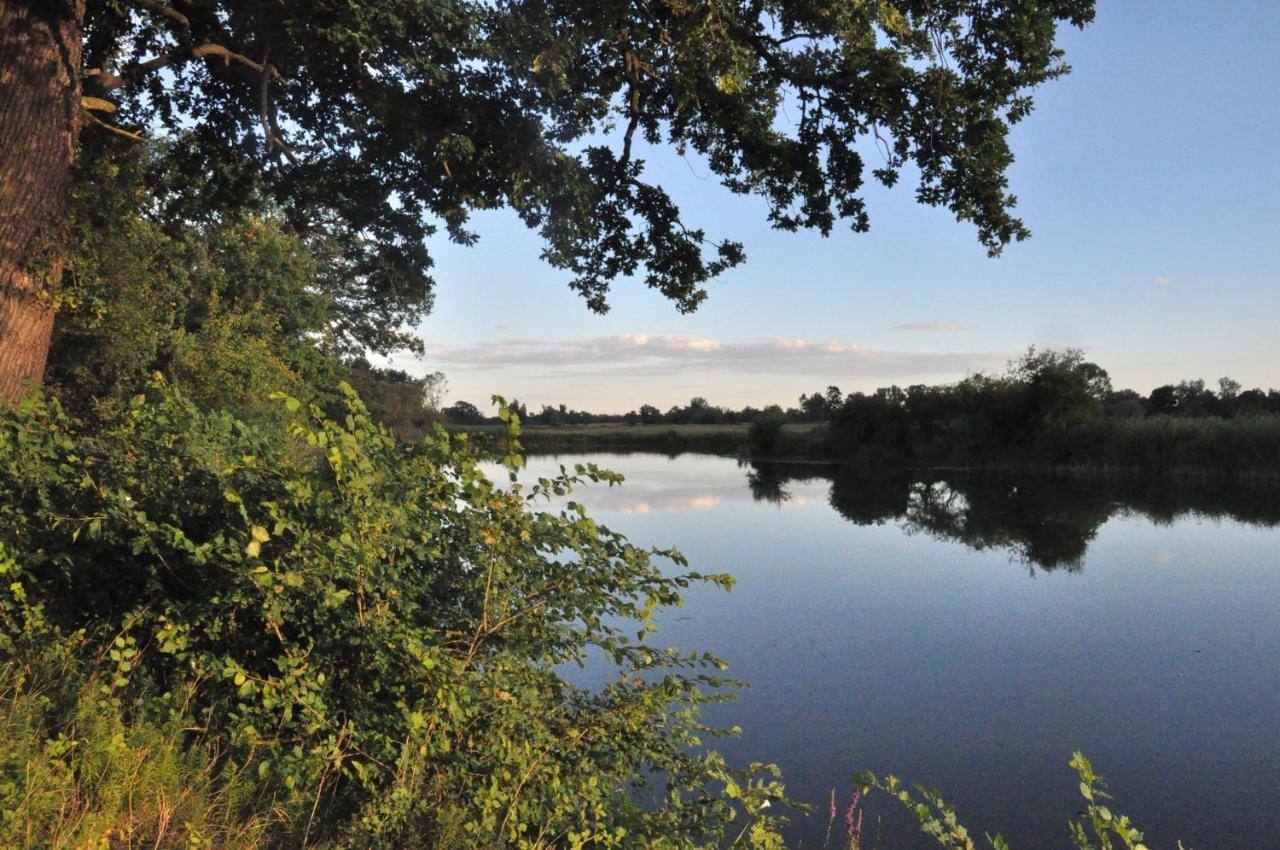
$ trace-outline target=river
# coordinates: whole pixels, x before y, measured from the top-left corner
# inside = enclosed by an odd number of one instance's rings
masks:
[[[561,463],[594,462],[627,476],[623,487],[592,486],[575,494],[596,519],[643,545],[676,546],[702,572],[729,572],[738,580],[731,593],[694,587],[684,608],[664,613],[656,643],[718,653],[750,687],[735,701],[708,709],[711,721],[742,727],[741,735],[714,743],[733,763],[777,762],[791,796],[817,808],[788,827],[789,846],[823,847],[832,793],[843,803],[856,768],[890,773],[941,790],[983,846],[982,832],[1003,833],[1014,850],[1068,846],[1066,822],[1080,810],[1078,782],[1066,765],[1074,750],[1084,751],[1111,785],[1113,810],[1129,814],[1153,847],[1258,848],[1280,844],[1280,490],[1221,483],[1119,482],[1085,478],[1016,477],[937,472],[866,476],[822,466],[752,466],[716,456],[635,455],[531,457],[527,476],[548,475]],[[863,847],[911,845],[902,813],[874,801],[868,807]],[[600,673],[590,665],[571,674],[586,679]],[[841,843],[839,819],[829,844]]]

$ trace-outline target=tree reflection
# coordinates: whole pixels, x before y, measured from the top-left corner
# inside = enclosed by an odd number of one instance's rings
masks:
[[[1124,479],[1078,475],[1023,475],[952,471],[905,471],[869,474],[838,466],[752,462],[746,476],[753,498],[781,505],[789,499],[788,482],[828,479],[830,504],[847,520],[859,525],[899,524],[909,533],[923,533],[937,539],[961,543],[976,550],[1002,550],[1031,569],[1080,571],[1089,546],[1104,522],[1117,513],[1136,514],[1163,525],[1189,514],[1269,526],[1280,525],[1280,482],[1247,483],[1212,479]]]

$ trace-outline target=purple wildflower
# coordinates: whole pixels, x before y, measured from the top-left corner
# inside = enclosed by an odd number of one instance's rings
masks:
[[[861,796],[860,789],[855,788],[852,793],[848,807],[845,814],[846,833],[851,846],[856,846],[860,835],[862,820],[860,811],[856,820],[854,816],[860,802]]]
[[[823,843],[823,847],[828,847],[830,838],[832,827],[838,811],[836,801],[836,789],[832,788],[830,794],[830,810],[828,823],[826,832],[826,836]]]

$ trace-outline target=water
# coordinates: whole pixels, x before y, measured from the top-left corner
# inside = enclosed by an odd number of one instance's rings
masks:
[[[1130,815],[1153,847],[1256,848],[1280,845],[1280,509],[1277,492],[1226,485],[1184,486],[943,474],[868,478],[819,467],[752,467],[709,456],[601,455],[530,459],[530,474],[549,474],[561,463],[592,461],[627,475],[623,488],[594,487],[575,494],[599,520],[645,545],[675,545],[703,572],[730,572],[738,583],[729,595],[706,587],[689,591],[687,607],[664,615],[657,643],[716,652],[752,687],[735,702],[710,708],[709,718],[744,731],[715,745],[737,764],[766,760],[780,764],[790,795],[818,808],[789,827],[790,846],[822,847],[831,789],[844,799],[853,770],[867,768],[940,789],[975,834],[1002,832],[1014,848],[1067,847],[1066,822],[1081,808],[1076,779],[1065,763],[1082,749],[1109,781],[1117,810]],[[914,844],[902,814],[883,805],[869,808],[863,846]]]

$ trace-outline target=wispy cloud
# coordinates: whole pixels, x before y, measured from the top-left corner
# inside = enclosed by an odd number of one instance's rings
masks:
[[[428,346],[428,359],[448,370],[536,369],[539,373],[582,374],[670,374],[693,371],[737,372],[755,374],[819,374],[893,378],[926,374],[956,374],[996,367],[1005,362],[1008,353],[913,351],[883,350],[852,342],[798,338],[771,338],[721,341],[704,336],[629,334],[573,340],[511,338],[460,346]]]
[[[971,330],[976,326],[944,320],[937,320],[928,322],[905,323],[893,325],[891,329],[895,331],[912,332],[934,332],[947,333]]]
[[[1156,276],[1151,279],[1151,284],[1155,286],[1161,286],[1161,287],[1169,285],[1170,279],[1164,276]]]

